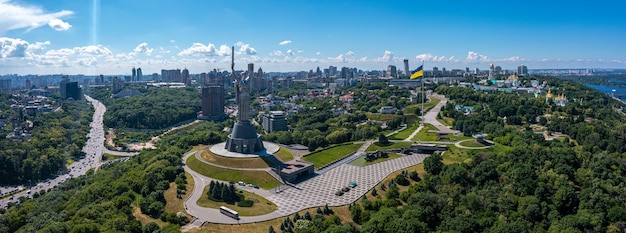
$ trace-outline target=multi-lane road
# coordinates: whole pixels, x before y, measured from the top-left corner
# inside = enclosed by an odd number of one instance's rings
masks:
[[[104,149],[104,134],[103,117],[106,107],[100,102],[88,96],[84,97],[93,105],[95,110],[92,121],[90,124],[90,131],[87,137],[87,141],[83,149],[84,154],[85,156],[72,164],[58,176],[43,182],[32,184],[31,188],[27,184],[23,186],[15,187],[1,186],[0,190],[3,196],[13,190],[18,190],[17,192],[0,200],[0,208],[6,208],[9,202],[18,202],[20,197],[32,197],[33,193],[43,190],[48,190],[71,178],[83,175],[89,170],[97,168],[102,164],[101,159]]]

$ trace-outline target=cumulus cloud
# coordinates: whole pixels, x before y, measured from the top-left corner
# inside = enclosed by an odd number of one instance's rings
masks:
[[[253,55],[257,54],[256,50],[249,45],[242,42],[238,42],[234,45],[239,46],[240,46],[239,52],[240,54]]]
[[[140,44],[132,51],[135,53],[142,53],[147,55],[150,56],[153,50],[153,49],[149,47],[148,43],[145,42]]]
[[[215,56],[226,56],[230,55],[231,49],[226,45],[221,45],[218,50],[215,45],[210,43],[206,45],[197,42],[192,44],[192,46],[186,49],[185,49],[178,53],[178,56],[190,56],[194,55]]]
[[[290,40],[285,40],[281,42],[279,42],[279,45],[286,45],[292,43],[292,41]]]
[[[382,62],[388,62],[386,63],[392,62],[394,57],[394,53],[390,51],[386,50],[384,53],[383,57],[381,57],[377,58],[377,61]]]
[[[48,25],[52,28],[57,31],[65,31],[72,27],[70,24],[60,19],[53,19],[48,22]]]
[[[419,61],[423,61],[442,62],[458,62],[458,58],[457,60],[454,56],[447,57],[445,56],[441,56],[433,55],[429,53],[424,53],[426,54],[420,54],[416,56],[416,59]]]
[[[355,52],[349,51],[344,54],[347,56],[351,56],[349,57],[354,56],[357,54],[353,53]]]
[[[64,10],[52,13],[46,13],[44,10],[37,6],[32,6],[20,5],[20,4],[10,0],[0,0],[0,33],[10,30],[26,28],[29,31],[47,24],[52,28],[58,31],[68,30],[71,26],[70,24],[61,20],[61,19],[72,15],[73,11]]]
[[[286,51],[286,54],[290,56],[293,56],[294,54],[292,50],[290,49]]]
[[[321,52],[317,51],[319,52],[316,52],[316,55],[319,55],[317,56],[321,55]]]
[[[42,42],[37,42],[32,44],[24,40],[17,38],[0,37],[0,58],[23,57],[30,57],[35,53],[39,51],[44,49],[46,45],[50,45],[50,41]]]
[[[488,56],[482,55],[473,51],[469,51],[466,60],[469,62],[484,62],[489,61],[489,58],[487,57]]]
[[[273,56],[283,56],[285,55],[281,52],[283,51],[276,50],[274,51],[273,51],[268,55]]]

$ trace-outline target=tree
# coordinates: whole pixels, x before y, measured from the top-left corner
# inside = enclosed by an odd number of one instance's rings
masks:
[[[377,191],[375,187],[374,187],[371,192],[372,197],[373,196],[377,196]]]
[[[412,179],[412,180],[417,182],[421,180],[417,172],[415,171],[411,171],[409,174],[409,178]]]
[[[409,185],[410,183],[406,177],[406,176],[402,174],[398,174],[394,179],[394,182],[400,185],[405,186]]]
[[[268,229],[268,233],[276,233],[273,227],[270,225]]]
[[[379,136],[378,140],[380,144],[385,145],[389,143],[389,141],[387,137],[386,137],[382,132]]]
[[[435,153],[430,156],[424,159],[423,164],[424,162],[424,168],[428,173],[432,173],[434,175],[438,175],[443,169],[444,165],[442,161],[443,160],[440,154]]]
[[[359,205],[352,205],[350,208],[350,214],[353,221],[358,224],[361,224],[362,213],[363,211]]]
[[[323,212],[325,212],[323,213],[329,215],[333,213],[333,211],[329,208],[328,204],[325,204]]]
[[[310,220],[308,221],[312,220],[311,214],[307,211],[306,211],[304,215],[304,219],[306,220]],[[319,210],[319,207],[318,208]]]

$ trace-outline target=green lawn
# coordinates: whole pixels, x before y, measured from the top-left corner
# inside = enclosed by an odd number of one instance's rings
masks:
[[[286,162],[294,159],[293,154],[288,150],[282,147],[280,147],[279,151],[277,151],[274,155],[278,158],[284,162]]]
[[[442,100],[435,98],[431,98],[431,101],[427,102],[424,103],[424,108],[428,111],[433,108],[436,104],[437,104]],[[411,105],[406,107],[404,112],[406,113],[404,114],[414,114],[415,110],[415,109],[420,108],[421,110],[422,105],[420,100],[420,103]]]
[[[470,147],[484,147],[488,145],[485,145],[481,143],[480,143],[476,140],[467,140],[469,141],[464,141],[460,143],[461,146]]]
[[[366,114],[367,118],[371,120],[384,121],[390,121],[395,116],[397,115],[393,114],[383,114],[366,112]]]
[[[409,137],[418,127],[420,123],[419,124],[419,120],[410,124],[403,130],[389,137],[390,140],[403,140]]]
[[[385,158],[380,158],[373,161],[369,162],[365,160],[365,156],[362,156],[351,162],[350,163],[350,164],[358,166],[365,166],[381,162],[391,159],[400,157],[403,155],[393,153],[392,154],[388,154],[389,157]]]
[[[201,153],[201,157],[206,161],[213,164],[234,168],[266,168],[270,166],[264,160],[259,157],[245,158],[234,158],[226,157],[214,154],[208,148]]]
[[[382,150],[398,148],[408,148],[413,143],[411,142],[397,142],[395,143],[391,142],[387,145],[381,145],[377,142],[373,143],[365,150],[367,151],[371,151]]]
[[[429,130],[437,130],[437,128],[430,124],[425,124],[424,127],[410,140],[415,141],[419,140],[422,141],[437,141],[438,137],[438,134],[436,133],[428,133]]]
[[[349,144],[333,147],[328,149],[316,152],[303,157],[303,160],[309,162],[314,163],[315,168],[319,168],[349,154],[358,150],[362,145],[362,143],[354,144]]]
[[[438,119],[437,117],[437,121],[439,121],[441,123],[446,126],[452,126],[454,122],[454,119],[452,118],[443,116],[441,119]]]
[[[249,199],[255,202],[252,207],[240,207],[236,205],[230,204],[223,202],[219,202],[213,201],[208,199],[208,191],[209,187],[208,185],[204,188],[201,198],[195,202],[200,206],[209,208],[213,208],[217,209],[221,206],[227,207],[238,212],[240,216],[255,216],[267,214],[272,212],[276,210],[277,206],[270,201],[256,194],[242,190],[242,194],[244,195],[245,199]],[[236,189],[238,187],[235,185]]]
[[[254,171],[236,170],[217,167],[199,161],[195,156],[191,156],[187,159],[186,163],[190,168],[199,173],[205,176],[224,181],[233,181],[235,182],[242,181],[246,183],[251,183],[260,187],[267,190],[274,188],[282,184],[264,171]]]

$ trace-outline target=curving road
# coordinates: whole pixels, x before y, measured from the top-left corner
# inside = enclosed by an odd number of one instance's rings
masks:
[[[341,165],[324,173],[294,185],[293,187],[285,186],[280,191],[256,189],[242,186],[237,187],[260,195],[276,204],[278,208],[273,213],[257,216],[242,216],[238,221],[220,213],[218,209],[200,207],[196,203],[201,196],[205,186],[209,184],[212,179],[199,174],[186,166],[184,168],[192,177],[195,183],[193,192],[185,202],[184,206],[187,211],[194,219],[186,229],[201,225],[205,222],[232,224],[260,222],[286,216],[307,208],[326,205],[333,206],[345,205],[355,201],[390,174],[398,170],[421,163],[429,155],[421,154],[413,154],[362,167],[346,164]],[[356,181],[359,185],[341,196],[336,196],[334,192],[346,186],[352,181]],[[194,156],[199,150],[186,153],[183,158],[183,162],[190,156]]]

